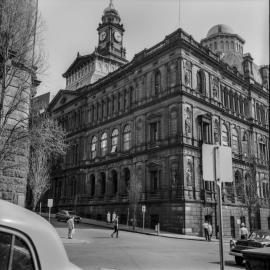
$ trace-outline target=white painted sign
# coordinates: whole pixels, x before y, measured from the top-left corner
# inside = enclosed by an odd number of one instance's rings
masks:
[[[218,179],[222,182],[232,182],[233,180],[232,165],[232,152],[230,147],[213,145],[207,144],[203,144],[202,147],[202,158],[203,176],[203,180],[208,181],[214,181]],[[216,170],[215,172],[215,168],[216,166]]]
[[[144,205],[142,205],[142,212],[146,212],[146,206]]]
[[[237,219],[237,224],[240,225],[241,221],[240,219]]]
[[[49,208],[53,207],[53,199],[48,199],[48,206]]]

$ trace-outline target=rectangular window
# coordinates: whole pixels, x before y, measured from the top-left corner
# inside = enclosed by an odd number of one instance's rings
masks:
[[[268,228],[270,231],[270,217],[268,217]]]
[[[152,122],[154,123],[150,123],[150,142],[153,143],[157,142],[158,140],[158,123],[156,122]]]
[[[159,186],[158,179],[159,181],[158,177],[159,179],[158,175],[158,171],[156,170],[152,171],[150,171],[150,176],[151,186],[151,190],[152,192],[156,192],[158,190]]]

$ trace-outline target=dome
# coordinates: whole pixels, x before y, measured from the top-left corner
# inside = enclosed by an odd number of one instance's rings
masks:
[[[219,24],[214,26],[208,31],[207,36],[207,38],[217,34],[235,34],[235,33],[231,27],[223,24]]]

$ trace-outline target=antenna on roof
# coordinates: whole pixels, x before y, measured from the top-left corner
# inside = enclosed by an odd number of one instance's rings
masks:
[[[178,24],[179,29],[181,26],[180,13],[180,9],[181,11],[180,6],[180,1],[182,0],[178,0],[179,7],[178,10],[178,20],[179,26]]]

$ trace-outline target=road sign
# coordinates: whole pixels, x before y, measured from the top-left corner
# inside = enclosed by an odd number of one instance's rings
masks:
[[[144,205],[142,205],[142,212],[146,212],[146,206]]]
[[[48,204],[47,204],[49,208],[53,207],[53,199],[48,199]]]

